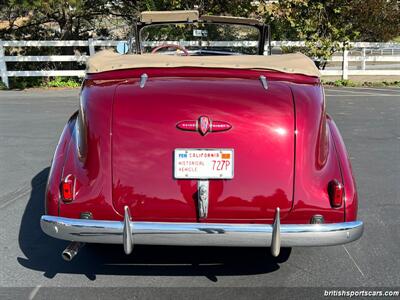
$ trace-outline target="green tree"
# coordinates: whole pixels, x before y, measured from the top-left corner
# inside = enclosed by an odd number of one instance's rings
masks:
[[[351,18],[353,24],[353,28],[360,33],[358,40],[370,42],[386,42],[391,40],[396,37],[400,36],[400,1],[396,0],[370,0],[366,1],[360,0],[356,0],[352,1],[353,8],[351,14],[346,17]]]
[[[342,45],[347,43],[358,36],[358,32],[354,30],[352,22],[343,16],[350,16],[353,6],[352,1],[348,0],[328,0],[324,1],[304,0],[281,0],[269,6],[268,13],[272,15],[276,21],[289,27],[296,32],[299,40],[306,40],[307,54],[312,57],[324,60],[328,59],[333,53],[341,49]],[[281,26],[281,31],[284,27],[285,26]]]
[[[197,9],[203,14],[228,15],[247,17],[257,15],[258,6],[251,0],[233,0],[228,2],[224,0],[175,0],[169,1],[157,0],[55,0],[5,0],[0,2],[0,20],[8,22],[8,26],[0,26],[0,38],[7,39],[19,38],[24,39],[85,39],[96,33],[105,36],[109,35],[108,24],[103,19],[108,18],[124,19],[129,25],[142,10],[174,10]]]
[[[136,16],[140,11],[149,10],[188,10],[195,9],[199,10],[200,14],[228,15],[244,17],[257,16],[258,4],[251,0],[233,0],[229,1],[223,0],[173,0],[169,1],[159,0],[144,0],[140,1],[130,0],[115,0],[113,1],[109,1],[109,5],[112,7],[114,12],[125,12],[125,16]]]
[[[0,29],[0,38],[6,38],[10,39],[14,38],[35,39],[60,39],[65,40],[86,38],[94,32],[104,30],[98,21],[105,15],[109,13],[109,9],[106,0],[51,0],[43,1],[37,0],[33,1],[25,0],[6,0],[1,3],[0,8],[0,18],[9,25]]]

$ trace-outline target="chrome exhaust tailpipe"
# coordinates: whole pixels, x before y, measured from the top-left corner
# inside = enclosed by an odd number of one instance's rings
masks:
[[[86,243],[80,242],[71,242],[67,247],[62,253],[62,257],[64,260],[69,262],[70,261],[76,256],[79,251],[85,244]]]

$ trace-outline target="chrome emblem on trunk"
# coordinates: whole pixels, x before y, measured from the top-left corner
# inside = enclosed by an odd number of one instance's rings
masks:
[[[205,116],[201,116],[199,119],[199,130],[202,135],[205,135],[210,129],[210,120],[209,118]]]
[[[198,120],[187,120],[178,122],[176,126],[179,129],[187,131],[198,131],[201,135],[205,135],[209,132],[213,132],[226,131],[232,128],[232,127],[233,126],[226,122],[222,121],[214,121],[209,118],[210,117],[204,116],[200,116]]]

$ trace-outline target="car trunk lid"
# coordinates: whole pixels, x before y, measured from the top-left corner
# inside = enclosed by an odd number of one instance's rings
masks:
[[[132,80],[118,86],[114,98],[112,135],[113,201],[114,208],[122,215],[124,206],[129,206],[133,220],[156,221],[247,222],[266,222],[273,219],[275,210],[279,206],[283,219],[292,207],[294,168],[294,111],[292,95],[289,87],[286,83],[274,81],[268,83],[267,89],[258,79],[195,77],[155,77],[148,79],[142,89],[138,80]],[[209,197],[207,217],[199,219],[198,190],[198,181],[193,179],[174,180],[174,151],[178,148],[203,149],[234,149],[234,179],[209,179]],[[184,121],[197,121],[201,116],[228,124],[232,127],[224,131],[202,133],[199,127],[189,130],[182,130],[176,125]]]

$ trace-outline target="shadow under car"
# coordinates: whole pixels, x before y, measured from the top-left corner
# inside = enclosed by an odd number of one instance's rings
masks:
[[[217,282],[217,276],[227,276],[259,274],[272,272],[279,269],[279,264],[288,260],[291,250],[290,248],[282,248],[279,256],[275,258],[270,253],[269,248],[211,247],[188,247],[135,245],[132,255],[125,255],[122,245],[87,244],[71,262],[65,262],[60,255],[69,242],[51,238],[42,232],[39,220],[44,211],[44,202],[46,183],[50,168],[46,167],[31,180],[32,189],[30,197],[22,217],[19,234],[19,245],[26,258],[18,257],[18,263],[27,268],[44,272],[45,277],[52,278],[58,273],[73,274],[84,274],[91,280],[95,280],[97,274],[155,276],[204,276],[212,281]]]

